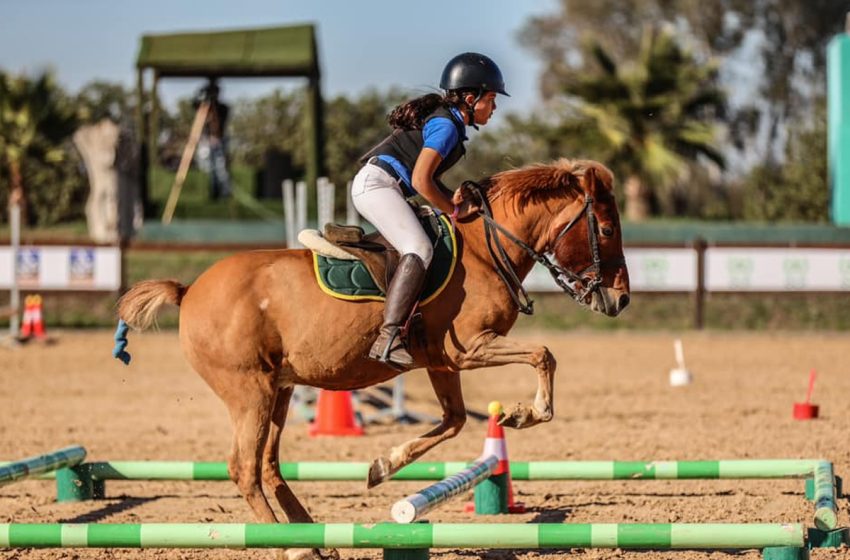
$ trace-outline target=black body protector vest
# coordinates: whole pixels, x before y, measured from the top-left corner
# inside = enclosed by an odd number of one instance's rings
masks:
[[[372,156],[388,155],[393,157],[406,166],[411,174],[424,143],[422,129],[413,129],[409,130],[396,128],[390,135],[364,155],[359,162],[366,163]],[[452,150],[441,162],[435,171],[434,178],[439,179],[443,173],[455,165],[460,158],[465,154],[464,142],[465,138],[465,125],[457,120],[450,110],[443,107],[439,107],[423,121],[422,127],[430,120],[439,117],[447,118],[456,126],[458,134],[458,142]]]

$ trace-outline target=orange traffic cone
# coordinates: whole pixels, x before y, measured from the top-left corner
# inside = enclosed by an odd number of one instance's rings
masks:
[[[25,296],[25,303],[21,323],[19,338],[22,340],[26,340],[32,335],[33,327],[33,309],[34,305],[33,300],[34,296]]]
[[[317,402],[317,408],[315,417],[309,428],[309,436],[327,435],[334,436],[360,436],[364,433],[362,427],[356,424],[352,403],[352,396],[350,391],[340,391],[320,390]]]
[[[510,471],[504,428],[499,423],[503,410],[502,405],[497,401],[492,401],[488,406],[488,412],[489,416],[487,437],[485,441],[483,456],[494,454],[500,459],[499,464],[494,474],[507,473],[507,501],[509,513],[524,513],[526,509],[523,503],[515,502]]]
[[[493,401],[488,406],[489,417],[487,435],[485,441],[482,457],[493,455],[499,458],[499,463],[492,473],[489,484],[480,484],[475,488],[476,502],[467,506],[467,511],[473,511],[483,514],[505,513],[505,506],[508,513],[522,513],[526,511],[524,504],[515,501],[512,486],[504,429],[499,423],[502,413],[502,405],[497,401]]]
[[[42,305],[42,297],[39,295],[34,295],[33,299],[32,316],[33,334],[37,340],[44,340],[46,337],[46,333],[43,320]]]

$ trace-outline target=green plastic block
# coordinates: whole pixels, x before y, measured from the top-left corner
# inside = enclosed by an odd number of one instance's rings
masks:
[[[844,528],[828,531],[823,531],[818,529],[810,528],[808,531],[808,536],[807,540],[809,548],[836,548],[840,547],[847,542],[848,536],[848,529]]]
[[[430,553],[430,549],[383,549],[383,560],[428,560]]]
[[[809,560],[808,550],[806,548],[796,547],[769,547],[764,549],[763,550],[763,560]]]
[[[479,515],[496,515],[508,512],[508,473],[494,475],[475,486],[474,493],[475,513]]]
[[[75,502],[89,500],[93,499],[93,481],[87,464],[83,464],[75,467],[70,467],[56,470],[57,502]]]

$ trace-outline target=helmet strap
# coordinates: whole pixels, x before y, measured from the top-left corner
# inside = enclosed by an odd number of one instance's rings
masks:
[[[471,104],[467,103],[464,98],[464,103],[466,104],[469,117],[469,125],[477,131],[480,130],[478,126],[475,122],[475,106],[485,93],[483,89],[479,89],[476,97]]]

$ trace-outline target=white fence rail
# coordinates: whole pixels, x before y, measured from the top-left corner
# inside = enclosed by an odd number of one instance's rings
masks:
[[[638,292],[694,292],[702,289],[709,292],[801,292],[810,291],[833,292],[850,291],[850,248],[793,248],[709,247],[704,250],[704,269],[701,288],[698,250],[688,248],[633,248],[625,250],[632,290]],[[19,287],[25,290],[115,291],[120,290],[121,274],[121,255],[119,247],[87,246],[24,246],[19,249],[17,263]],[[0,251],[0,290],[10,290],[13,283],[13,252],[11,246],[1,246]],[[546,270],[538,265],[524,283],[529,291],[558,291],[557,287]]]

